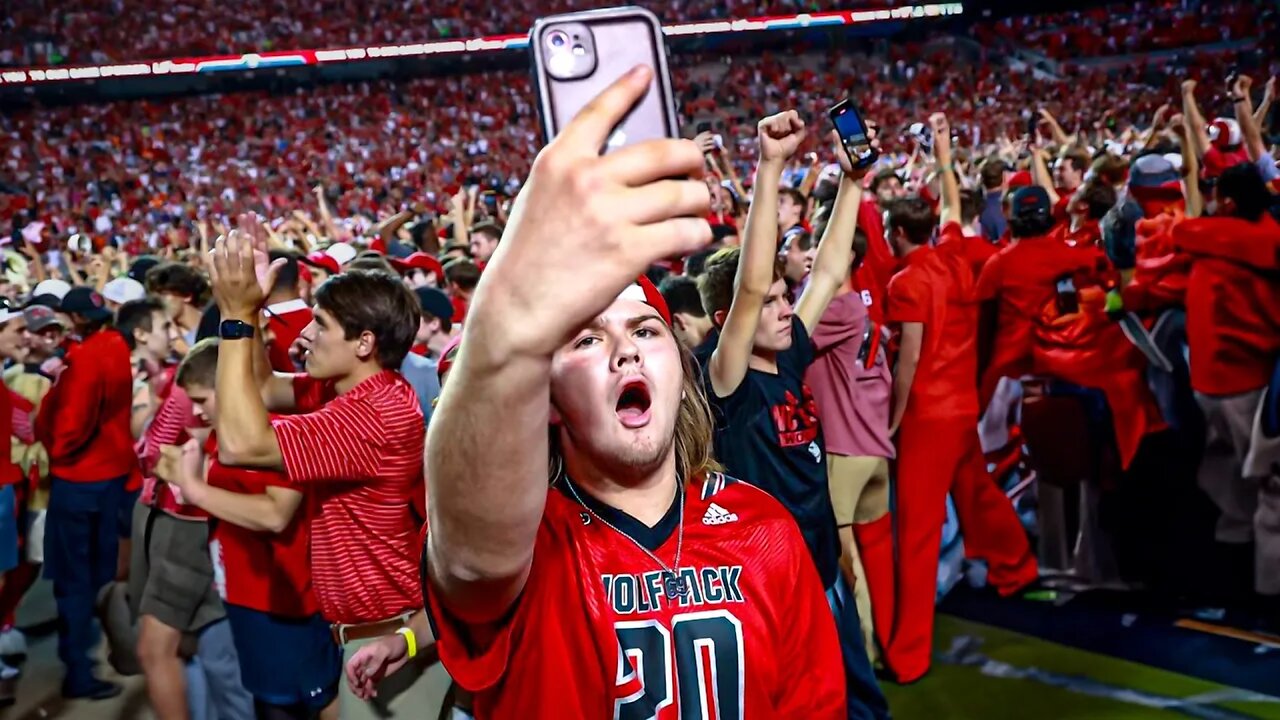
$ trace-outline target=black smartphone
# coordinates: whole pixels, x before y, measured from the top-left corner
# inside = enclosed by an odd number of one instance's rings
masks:
[[[848,98],[838,103],[829,110],[829,114],[852,166],[856,169],[865,169],[875,163],[879,156],[878,151],[872,145],[867,128],[858,110]]]
[[[699,122],[696,127],[696,134],[708,133],[712,131],[712,123],[705,121],[703,122]]]
[[[614,130],[601,150],[606,153],[647,140],[679,137],[678,116],[661,23],[651,11],[638,7],[622,7],[556,15],[538,19],[530,32],[534,85],[544,139],[549,142],[597,95],[637,65],[647,65],[653,69],[654,80],[648,91]]]
[[[1036,138],[1041,118],[1038,113],[1033,111],[1030,118],[1028,119],[1027,132],[1028,136],[1033,142]]]
[[[1060,315],[1073,314],[1079,312],[1079,303],[1076,286],[1073,277],[1069,276],[1065,276],[1056,280],[1057,302],[1057,308]]]

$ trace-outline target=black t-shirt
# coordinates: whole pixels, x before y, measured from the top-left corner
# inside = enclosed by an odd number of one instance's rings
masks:
[[[824,587],[830,587],[838,576],[840,549],[837,528],[828,488],[824,441],[812,393],[802,378],[815,356],[808,332],[798,317],[793,317],[791,348],[777,356],[777,375],[749,369],[740,386],[727,398],[717,398],[710,382],[709,362],[720,335],[715,330],[695,353],[701,366],[715,424],[715,449],[717,458],[726,466],[728,473],[760,487],[777,499],[792,513],[811,552]]]

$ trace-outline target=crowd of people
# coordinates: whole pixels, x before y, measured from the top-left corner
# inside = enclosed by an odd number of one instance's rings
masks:
[[[317,49],[524,33],[540,14],[561,13],[596,7],[588,3],[566,0],[539,3],[537,8],[521,6],[504,7],[434,1],[420,4],[393,0],[357,3],[350,0],[328,0],[314,3],[237,1],[233,2],[126,3],[121,0],[98,0],[72,3],[59,0],[43,0],[18,4],[0,24],[0,66],[102,63],[294,49]],[[692,1],[646,0],[637,4],[650,8],[667,22],[697,21],[720,18],[739,18],[845,9],[851,4],[824,0],[696,0]],[[857,7],[901,4],[879,0],[859,0]]]
[[[1233,69],[1241,55],[1196,55],[1155,81],[1079,69],[1056,79],[945,60],[914,44],[883,56],[737,57],[719,69],[682,61],[676,83],[692,138],[598,150],[653,78],[624,76],[544,148],[524,77],[502,74],[317,88],[291,96],[240,95],[32,110],[0,118],[11,143],[1,171],[6,273],[0,292],[0,433],[12,436],[12,454],[0,462],[0,658],[26,653],[13,614],[41,573],[54,585],[65,698],[103,700],[121,692],[97,667],[97,625],[116,673],[142,676],[157,718],[333,718],[419,716],[432,694],[424,671],[440,661],[452,680],[443,717],[670,717],[713,697],[720,716],[889,718],[878,682],[914,683],[931,671],[939,550],[950,496],[968,556],[1001,598],[1038,591],[1062,572],[1081,585],[1164,587],[1151,539],[1131,536],[1163,519],[1130,502],[1134,487],[1188,488],[1216,522],[1203,541],[1253,553],[1247,596],[1274,619],[1280,588],[1280,170],[1272,125],[1276,59],[1249,49],[1253,74]],[[1040,493],[1081,493],[1106,510],[1059,542],[1046,511],[1027,529],[1003,489],[1010,473],[1033,473]],[[825,110],[847,95],[863,112],[878,161],[863,167],[829,131]],[[0,702],[21,670],[0,662]]]

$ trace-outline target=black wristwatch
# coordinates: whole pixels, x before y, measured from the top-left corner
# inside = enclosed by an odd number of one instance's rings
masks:
[[[219,328],[219,337],[224,340],[244,339],[253,338],[255,331],[254,326],[248,323],[239,320],[230,319],[221,321]]]

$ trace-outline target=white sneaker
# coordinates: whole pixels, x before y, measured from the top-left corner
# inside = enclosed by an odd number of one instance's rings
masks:
[[[0,657],[26,656],[27,652],[27,643],[25,637],[21,631],[15,628],[11,628],[0,633]]]
[[[0,661],[0,682],[14,679],[18,677],[20,673],[19,669],[13,667],[6,664],[2,661]]]

